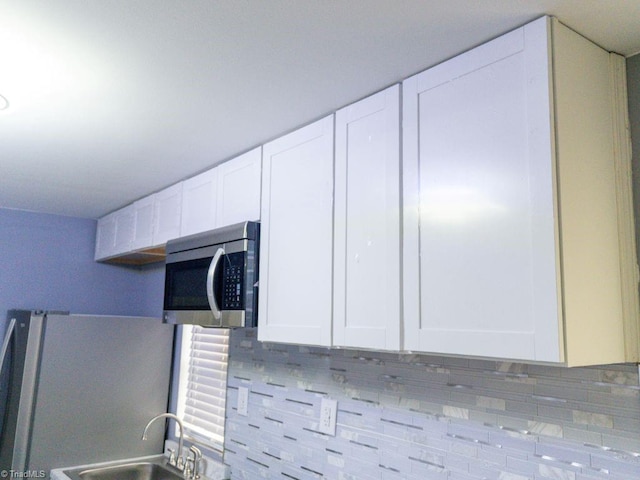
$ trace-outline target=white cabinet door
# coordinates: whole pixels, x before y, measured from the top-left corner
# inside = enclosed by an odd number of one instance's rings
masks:
[[[181,232],[181,237],[248,220],[259,220],[260,216],[261,148],[259,147],[224,163],[214,168],[183,182]]]
[[[134,237],[132,244],[132,250],[139,250],[151,247],[153,243],[154,213],[154,206],[155,194],[154,194],[136,201],[133,205],[135,218]]]
[[[179,237],[180,233],[182,208],[182,190],[183,184],[180,182],[154,194],[154,215],[153,246],[159,246],[164,245],[169,240]]]
[[[405,348],[409,350],[548,361],[557,361],[561,358],[559,329],[555,240],[553,170],[547,20],[541,19],[406,80],[403,85],[404,153],[403,163]]]
[[[113,212],[98,220],[96,246],[95,260],[101,260],[113,257],[130,251],[132,247],[132,243],[134,236],[134,216],[133,204]]]
[[[119,254],[129,252],[132,248],[135,230],[135,214],[133,205],[129,205],[115,212],[116,225],[115,240],[115,254]]]
[[[334,287],[333,345],[338,346],[399,350],[400,343],[400,137],[399,84],[336,112]]]
[[[261,148],[259,147],[222,164],[218,168],[217,215],[217,226],[230,225],[248,220],[253,221],[260,219],[261,166],[262,162],[262,155]]]
[[[265,145],[263,151],[259,317],[258,340],[321,345],[330,345],[332,324],[333,186],[333,116],[329,116]]]
[[[218,172],[219,168],[214,168],[184,181],[183,186],[182,212],[181,223],[181,235],[185,236],[210,230],[217,226]]]
[[[113,255],[115,251],[116,231],[116,212],[113,212],[99,219],[97,223],[96,236],[96,244],[95,255],[94,257],[96,261],[105,259]]]

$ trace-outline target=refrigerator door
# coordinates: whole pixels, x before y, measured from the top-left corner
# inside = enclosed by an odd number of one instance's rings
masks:
[[[25,470],[48,470],[60,467],[161,453],[165,430],[159,425],[150,430],[149,440],[141,441],[141,435],[148,420],[167,409],[174,327],[156,318],[71,315],[54,315],[48,314],[43,328],[37,387],[34,402]]]

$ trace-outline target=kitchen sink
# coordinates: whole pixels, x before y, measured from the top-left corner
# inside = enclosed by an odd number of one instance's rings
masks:
[[[184,477],[179,470],[166,464],[166,459],[163,457],[157,460],[133,462],[105,466],[93,468],[79,468],[63,471],[71,480],[184,480]]]

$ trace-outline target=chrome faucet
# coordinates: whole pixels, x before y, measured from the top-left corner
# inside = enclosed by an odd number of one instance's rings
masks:
[[[182,456],[183,447],[183,443],[184,429],[182,422],[176,415],[169,413],[162,413],[152,418],[148,423],[145,428],[143,433],[142,440],[147,440],[147,431],[151,424],[156,420],[162,418],[170,418],[175,420],[179,426],[180,432],[178,448],[177,457],[177,462],[176,460],[172,463],[170,458],[169,464],[173,465],[180,469],[184,468],[184,460]]]

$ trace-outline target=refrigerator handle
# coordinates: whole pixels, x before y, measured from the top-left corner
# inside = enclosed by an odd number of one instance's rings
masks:
[[[6,331],[4,339],[2,344],[2,348],[0,352],[0,371],[1,373],[4,365],[5,359],[11,338],[15,329],[16,319],[12,318]]]
[[[8,352],[10,342],[14,332],[15,331],[16,319],[12,318],[6,330],[2,345],[0,352],[0,388],[3,383],[1,376],[2,374]],[[4,443],[4,435],[5,427],[3,418],[0,418],[0,443]],[[0,400],[0,404],[5,405],[5,408],[10,389],[8,387],[4,393],[6,397]],[[8,371],[8,377],[7,382],[11,382],[11,373]],[[4,412],[1,413],[4,417]]]

